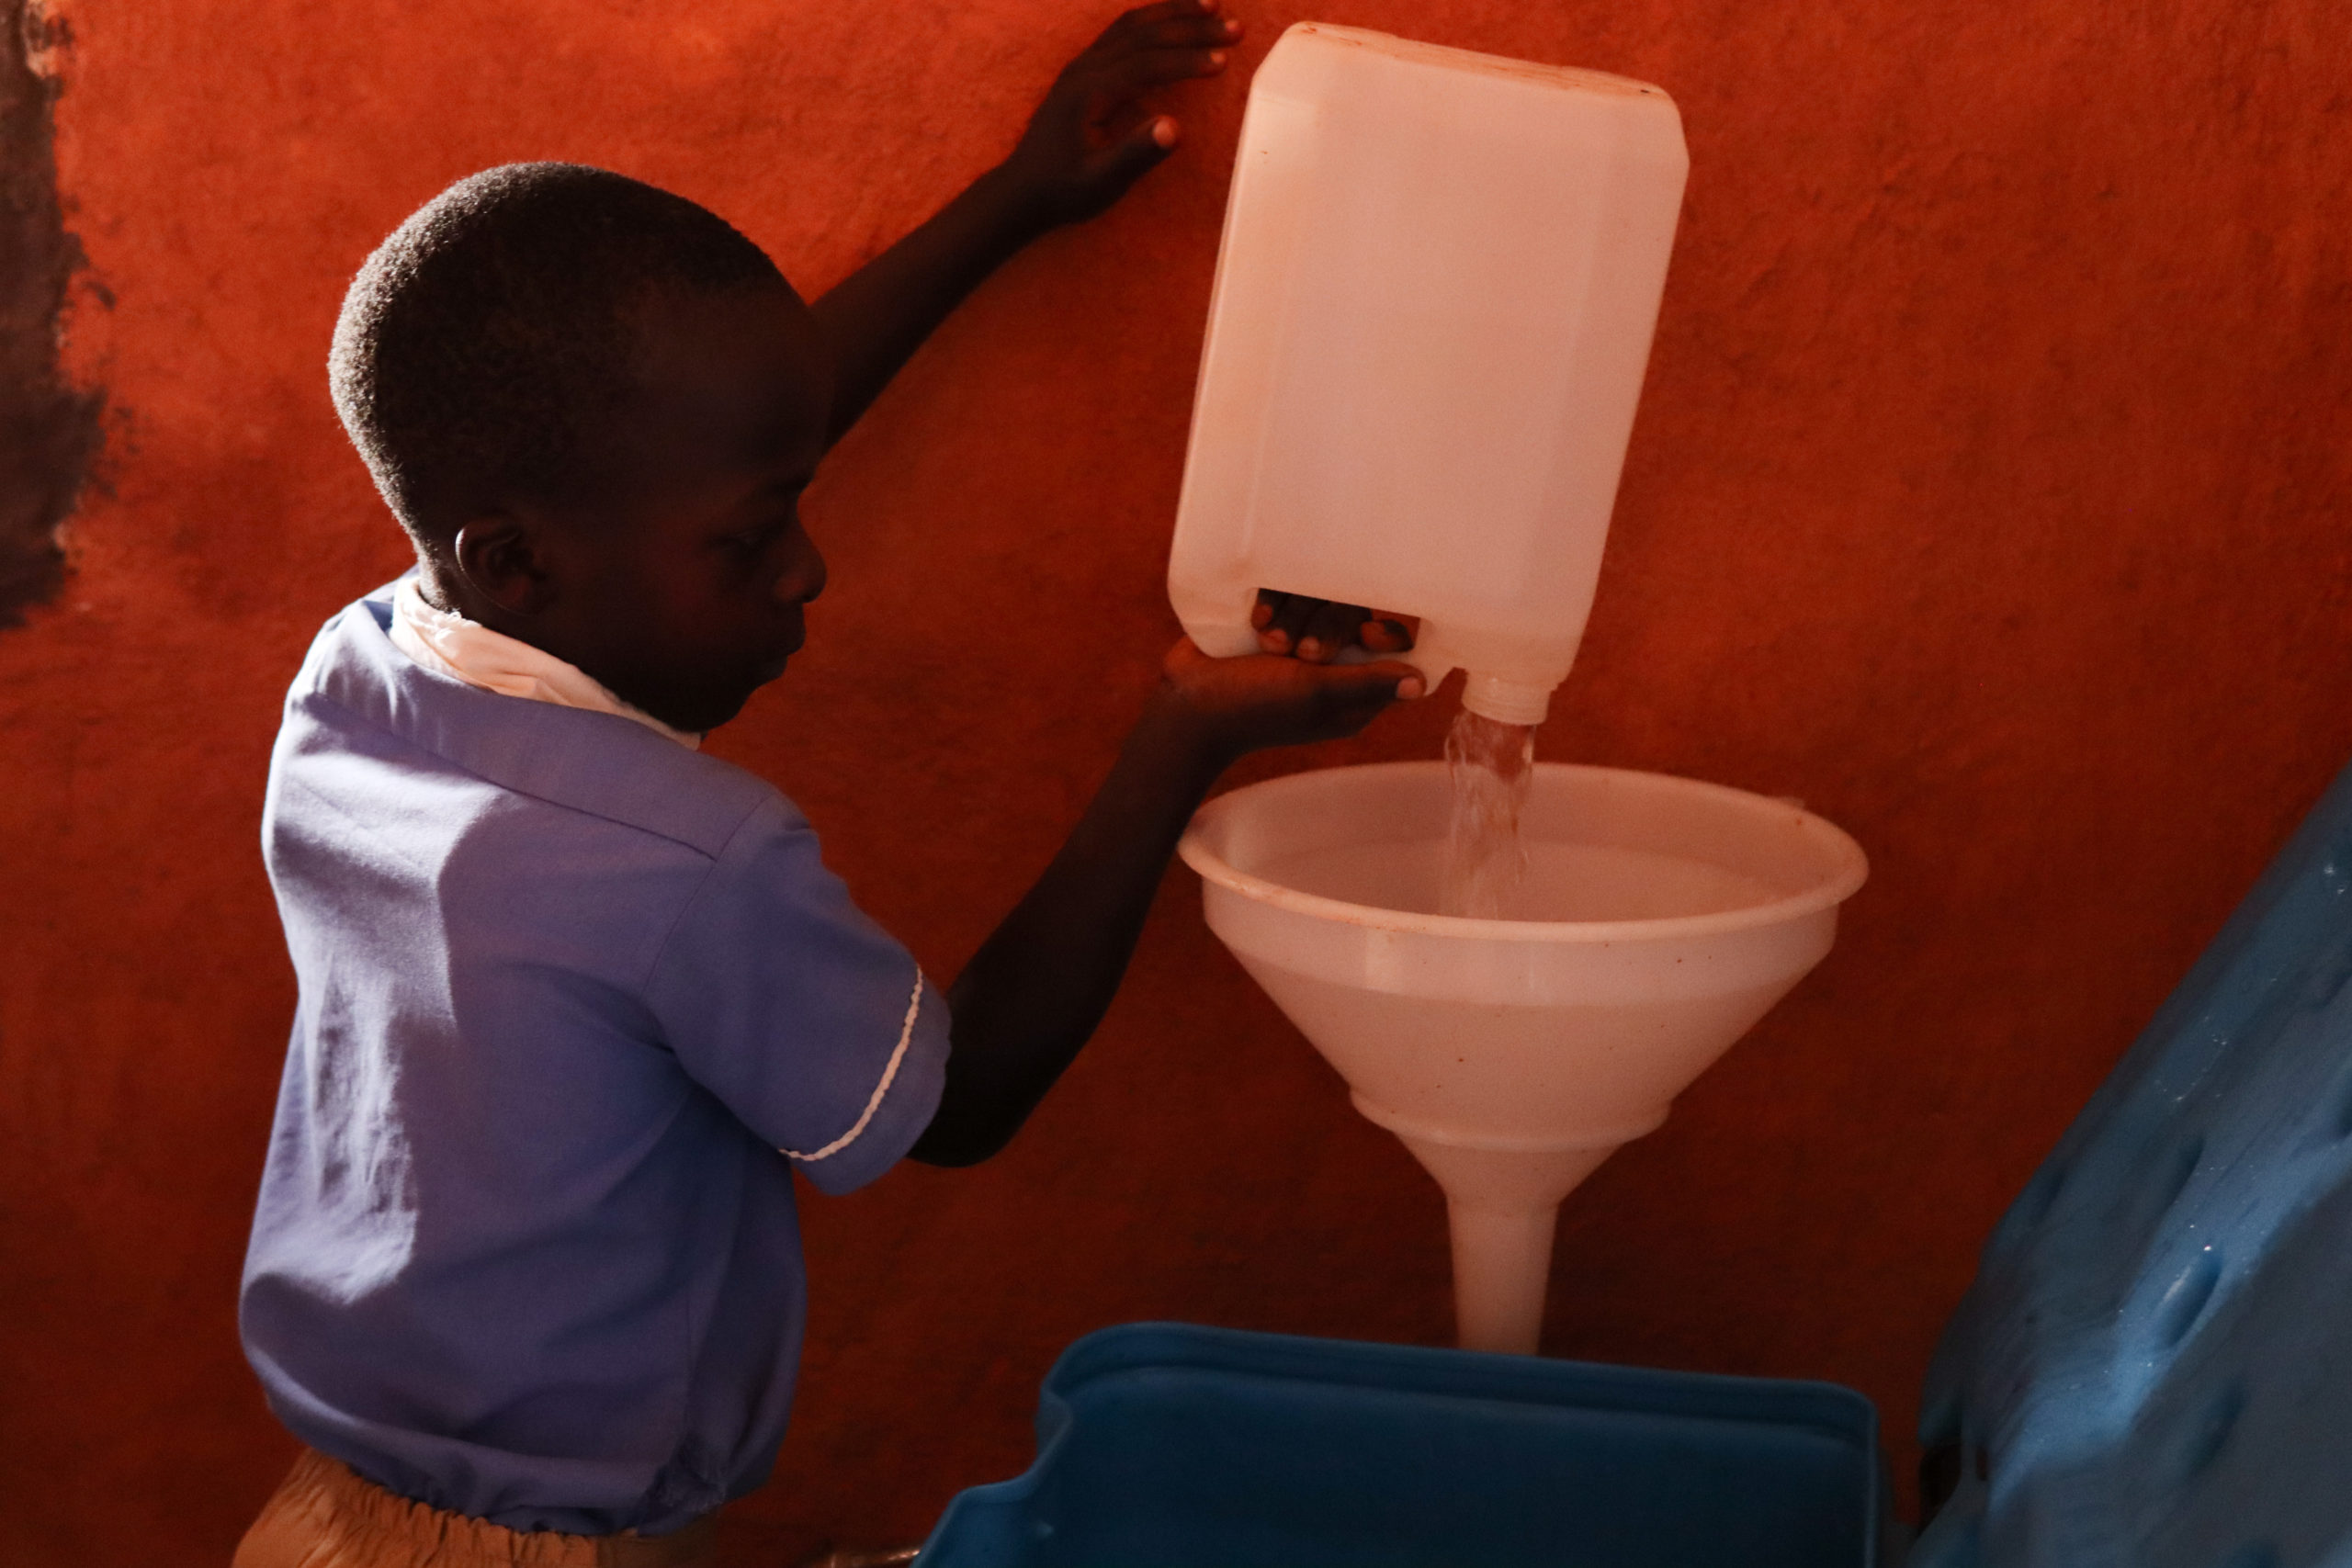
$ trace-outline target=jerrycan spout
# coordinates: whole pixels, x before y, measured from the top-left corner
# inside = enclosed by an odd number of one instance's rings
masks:
[[[1473,668],[1467,673],[1461,701],[1465,710],[1503,724],[1533,727],[1544,723],[1556,682],[1521,680]]]
[[[1544,722],[1552,694],[1567,677],[1576,649],[1547,648],[1524,638],[1498,638],[1424,618],[1414,648],[1397,658],[1419,670],[1433,693],[1457,667],[1465,672],[1461,697],[1463,708],[1495,722],[1532,728]]]

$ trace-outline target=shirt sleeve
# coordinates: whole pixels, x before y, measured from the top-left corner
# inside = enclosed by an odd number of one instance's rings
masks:
[[[684,1070],[828,1193],[847,1192],[873,1179],[903,1156],[928,1124],[940,1099],[948,1048],[948,1015],[944,998],[904,948],[854,906],[842,882],[823,865],[815,831],[779,800],[758,807],[733,836],[669,936],[648,980],[649,1004]]]

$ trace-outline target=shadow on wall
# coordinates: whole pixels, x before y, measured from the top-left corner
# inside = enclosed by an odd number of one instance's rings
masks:
[[[65,230],[55,182],[51,111],[60,83],[46,63],[71,42],[63,22],[43,16],[33,0],[0,0],[0,628],[19,624],[27,609],[53,596],[66,573],[58,529],[72,511],[101,444],[102,390],[68,386],[58,367],[59,322],[74,281],[86,265],[80,243]]]

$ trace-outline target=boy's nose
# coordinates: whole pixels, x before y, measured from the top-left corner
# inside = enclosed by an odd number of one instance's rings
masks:
[[[828,581],[828,568],[820,551],[803,534],[801,537],[799,553],[777,581],[775,591],[778,599],[790,603],[808,603],[819,597]]]

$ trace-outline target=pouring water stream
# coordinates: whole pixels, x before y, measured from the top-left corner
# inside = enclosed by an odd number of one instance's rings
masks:
[[[1487,919],[1522,919],[1529,859],[1520,828],[1533,777],[1535,726],[1503,723],[1465,707],[1458,714],[1444,745],[1452,797],[1438,913]]]

